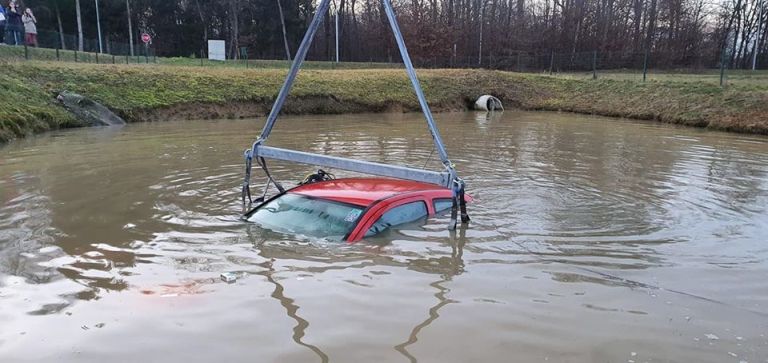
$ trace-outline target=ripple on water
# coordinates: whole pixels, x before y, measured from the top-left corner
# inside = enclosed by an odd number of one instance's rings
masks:
[[[768,145],[766,139],[552,113],[505,112],[501,117],[478,114],[444,114],[437,117],[450,152],[473,197],[470,229],[449,233],[445,215],[388,232],[357,245],[347,246],[272,233],[238,221],[243,152],[261,122],[241,121],[162,123],[130,126],[120,130],[83,130],[62,132],[21,141],[0,150],[0,301],[5,329],[0,331],[0,356],[46,359],[31,342],[56,341],[45,350],[65,356],[74,348],[102,355],[101,347],[122,347],[117,336],[144,336],[153,341],[140,349],[116,348],[123,359],[138,360],[183,342],[201,361],[257,355],[265,361],[305,361],[315,359],[365,361],[431,360],[448,357],[458,360],[499,361],[513,351],[519,360],[622,361],[626,360],[719,361],[725,357],[756,361],[766,356],[764,330],[768,328],[766,287],[768,249],[764,243],[768,226]],[[286,118],[269,140],[272,145],[419,167],[441,167],[422,120],[412,114]],[[312,168],[276,162],[269,165],[274,175],[289,185]],[[226,285],[218,276],[225,271],[238,274],[238,282]],[[199,337],[215,335],[218,347]],[[46,320],[30,320],[29,315],[46,315]],[[716,333],[717,342],[704,338]]]

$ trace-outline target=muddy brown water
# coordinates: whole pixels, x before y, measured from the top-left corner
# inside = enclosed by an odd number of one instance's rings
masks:
[[[55,132],[0,147],[0,361],[313,362],[768,362],[768,138],[568,114],[506,111],[502,114],[449,113],[436,116],[451,155],[476,202],[470,205],[471,225],[453,236],[446,229],[447,217],[436,217],[351,246],[278,234],[238,221],[242,152],[260,131],[262,120],[169,122]],[[420,114],[285,117],[277,125],[269,145],[417,166],[439,167]],[[298,165],[271,163],[276,177],[291,184],[312,169]],[[243,274],[236,283],[226,284],[218,276],[225,271]],[[256,190],[260,189],[263,175],[255,169]]]

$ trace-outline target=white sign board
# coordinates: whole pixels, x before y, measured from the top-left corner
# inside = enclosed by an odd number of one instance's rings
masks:
[[[224,40],[208,40],[208,58],[211,60],[218,60],[222,61],[226,60],[226,48]]]

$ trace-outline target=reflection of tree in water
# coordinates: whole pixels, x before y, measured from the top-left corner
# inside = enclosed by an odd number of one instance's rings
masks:
[[[419,333],[439,318],[439,309],[456,301],[445,297],[450,290],[442,285],[464,272],[463,249],[466,242],[465,229],[461,229],[458,233],[450,233],[451,257],[420,258],[410,259],[406,262],[399,262],[390,257],[379,254],[373,255],[352,250],[343,254],[333,254],[325,248],[316,246],[305,246],[299,249],[295,246],[277,245],[266,242],[274,239],[273,233],[254,226],[248,226],[247,233],[258,250],[258,254],[269,261],[259,264],[266,269],[261,275],[276,287],[271,295],[284,307],[288,316],[296,322],[293,331],[293,340],[298,344],[311,350],[324,362],[329,362],[329,356],[318,347],[302,341],[311,323],[298,314],[300,306],[291,298],[286,295],[284,286],[274,278],[274,262],[280,259],[299,259],[320,262],[328,262],[323,257],[333,255],[335,262],[360,262],[356,264],[343,266],[333,265],[321,268],[316,267],[308,268],[307,272],[320,273],[334,269],[359,268],[382,265],[400,267],[423,273],[440,275],[440,279],[428,285],[438,291],[434,294],[438,302],[428,310],[428,317],[413,328],[405,342],[393,347],[414,363],[417,359],[408,352],[407,347],[417,342]]]

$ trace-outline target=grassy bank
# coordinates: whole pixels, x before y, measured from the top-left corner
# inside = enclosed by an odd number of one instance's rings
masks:
[[[103,65],[48,62],[12,62],[3,65],[0,83],[10,87],[0,87],[0,139],[4,140],[46,130],[80,125],[56,103],[53,96],[62,89],[77,92],[103,103],[130,122],[170,119],[250,117],[263,115],[268,111],[285,74],[286,69],[265,69],[207,68],[184,66],[124,65]],[[751,83],[722,89],[716,85],[702,82],[660,81],[640,82],[611,79],[589,80],[481,70],[420,70],[419,74],[433,110],[458,110],[467,108],[477,96],[486,93],[497,95],[507,106],[533,110],[556,110],[644,119],[733,131],[768,134],[768,83]],[[405,111],[418,111],[418,105],[404,71],[399,69],[361,69],[357,70],[303,70],[285,107],[285,113],[323,113]]]
[[[10,139],[34,133],[60,128],[81,126],[81,123],[62,108],[54,104],[50,93],[45,91],[39,84],[29,81],[28,79],[5,73],[0,73],[0,142],[4,142]]]

